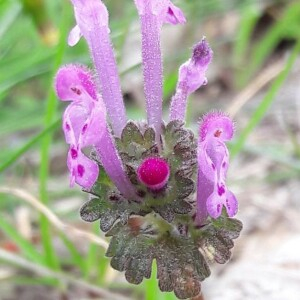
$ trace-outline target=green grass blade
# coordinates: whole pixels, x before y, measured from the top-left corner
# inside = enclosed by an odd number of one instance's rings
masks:
[[[34,137],[27,143],[10,156],[9,158],[0,165],[0,172],[4,171],[6,169],[12,165],[14,163],[25,153],[29,150],[42,139],[49,134],[59,127],[61,120],[57,120]]]
[[[95,267],[95,263],[97,260],[97,251],[98,251],[97,247],[94,243],[90,243],[90,245],[88,251],[87,256],[85,260],[85,265],[84,276],[85,280],[89,280],[91,275],[93,272]]]
[[[248,66],[248,70],[241,75],[238,84],[241,85],[245,84],[249,79],[259,68],[265,61],[266,59],[272,52],[278,44],[287,34],[296,24],[300,25],[299,18],[300,20],[300,6],[299,1],[298,3],[294,3],[287,7],[283,14],[283,16],[277,20],[277,21],[268,31],[263,38],[258,41],[253,48],[253,52],[250,59],[251,64]]]
[[[93,243],[90,243],[87,255],[85,259],[85,263],[84,278],[87,280],[91,279],[91,275],[95,275],[97,277],[96,282],[100,285],[104,283],[106,271],[109,265],[109,261],[110,260],[105,257],[104,256],[104,251],[102,254],[102,250],[95,244]],[[99,234],[99,226],[96,222],[93,225],[93,231],[96,235]]]
[[[47,188],[48,177],[49,171],[49,153],[51,145],[53,135],[49,134],[42,139],[40,154],[40,160],[41,160],[39,176],[39,193],[41,201],[45,204],[48,204],[49,200]],[[59,270],[59,260],[55,252],[54,248],[52,244],[51,229],[49,222],[45,216],[41,214],[40,219],[40,226],[41,230],[42,242],[46,256],[48,266],[55,270]],[[68,27],[69,22],[69,18],[66,13],[68,3],[63,1],[63,12],[61,16],[62,20],[59,28],[62,28],[60,40],[58,45],[54,63],[53,66],[53,75],[58,69],[62,62],[66,47],[67,34],[66,30]],[[46,128],[52,123],[56,112],[57,102],[56,96],[53,90],[52,85],[52,76],[49,83],[50,88],[46,106],[45,119],[44,124]]]
[[[247,54],[247,50],[249,46],[250,41],[253,30],[257,21],[260,16],[259,10],[258,10],[256,5],[248,5],[243,8],[243,9],[241,13],[241,20],[238,33],[237,34],[237,38],[234,44],[233,55],[233,57],[235,65],[239,66],[244,60]],[[237,71],[238,76],[240,75],[239,71],[238,73]]]
[[[164,99],[169,96],[173,93],[174,93],[177,83],[178,77],[178,73],[177,75],[176,71],[165,76],[163,88],[163,97]]]
[[[165,293],[164,296],[163,300],[177,300],[177,297],[173,294],[175,293]]]
[[[2,2],[4,3],[0,3],[0,12],[1,10],[0,17],[0,39],[1,39],[16,19],[21,11],[21,5],[18,3],[14,3]],[[1,60],[1,55],[0,58]]]
[[[45,259],[43,255],[37,251],[35,247],[28,241],[21,236],[15,228],[11,225],[2,217],[0,219],[0,227],[3,232],[10,238],[10,240],[14,242],[21,251],[25,257],[38,264],[45,265]]]
[[[85,262],[82,255],[77,249],[76,247],[71,240],[69,240],[65,234],[60,234],[60,237],[64,243],[64,244],[68,250],[71,256],[72,266],[77,266],[83,274],[85,270]]]
[[[248,137],[262,119],[266,113],[268,109],[273,102],[277,93],[284,82],[293,66],[293,65],[297,58],[300,50],[300,39],[299,39],[287,61],[285,68],[274,81],[264,98],[251,117],[246,127],[244,128],[234,144],[230,148],[231,156],[234,157],[241,151]]]

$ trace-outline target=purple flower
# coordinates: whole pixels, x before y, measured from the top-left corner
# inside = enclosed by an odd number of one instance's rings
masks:
[[[85,156],[81,150],[88,146],[93,146],[97,152],[104,168],[117,187],[123,194],[129,198],[137,198],[134,187],[131,184],[124,170],[115,146],[114,140],[109,131],[106,121],[106,110],[101,97],[96,92],[96,88],[91,75],[86,68],[72,65],[67,65],[59,70],[56,75],[55,84],[57,95],[63,101],[72,101],[65,111],[63,118],[63,127],[66,141],[70,146],[67,163],[71,175],[70,183],[72,187],[75,182],[85,188],[90,189],[97,179],[99,170],[97,164]]]
[[[205,74],[209,64],[212,59],[213,53],[207,42],[205,38],[203,38],[202,41],[195,45],[193,50],[193,54],[192,58],[182,65],[179,70],[179,78],[175,95],[172,99],[171,107],[170,112],[170,120],[177,120],[175,119],[184,120],[185,118],[186,109],[187,101],[187,97],[192,93],[203,85],[207,84],[207,80]]]
[[[127,153],[117,152],[116,140],[123,142],[123,134],[127,121],[113,49],[110,41],[107,9],[101,0],[72,0],[77,24],[71,31],[68,41],[73,47],[83,35],[88,43],[95,66],[100,90],[98,91],[92,75],[85,67],[70,65],[63,67],[58,71],[55,84],[58,97],[63,101],[71,101],[64,114],[63,125],[66,141],[70,146],[67,162],[70,173],[72,187],[75,183],[90,190],[97,180],[99,171],[97,163],[84,155],[83,150],[87,147],[94,148],[97,158],[120,193],[129,200],[141,201],[140,194],[146,190],[170,193],[176,198],[176,181],[182,174],[189,173],[187,164],[182,166],[174,159],[169,160],[167,151],[163,144],[166,140],[161,130],[163,122],[162,117],[162,60],[160,46],[160,34],[163,23],[180,24],[186,21],[182,11],[169,0],[135,0],[141,23],[142,41],[142,53],[144,80],[144,87],[147,109],[148,129],[153,132],[156,145],[152,145],[147,151],[135,147],[135,142]],[[229,217],[235,216],[237,209],[236,197],[226,187],[226,175],[229,164],[229,155],[225,142],[232,138],[234,130],[233,122],[225,114],[212,112],[206,115],[201,123],[198,147],[197,196],[196,222],[203,225],[209,214],[213,219],[221,216],[223,205]],[[184,121],[188,96],[207,82],[206,71],[212,59],[213,53],[204,37],[193,49],[192,57],[180,67],[177,88],[170,107],[170,121]],[[183,137],[178,137],[177,141],[173,141],[177,148],[171,151],[179,151],[184,145]],[[142,126],[136,125],[141,140],[145,139]],[[139,150],[143,155],[134,162],[125,160],[139,155]],[[158,153],[152,154],[152,149],[157,149]],[[135,183],[145,187],[136,187]],[[187,185],[192,181],[186,180]]]
[[[237,201],[233,193],[228,190],[225,181],[229,163],[229,154],[225,142],[233,138],[234,130],[234,125],[231,119],[223,113],[217,112],[211,112],[204,117],[200,126],[200,135],[198,145],[198,167],[197,202],[197,221],[200,225],[206,218],[208,213],[212,218],[217,218],[221,215],[223,206],[225,207],[229,217],[233,217],[237,212],[238,206]]]
[[[75,17],[77,22],[77,24],[70,33],[68,41],[71,46],[75,45],[79,40],[81,36],[84,36],[89,46],[91,53],[99,79],[101,92],[111,123],[115,135],[119,136],[126,123],[126,114],[121,91],[121,87],[114,55],[109,34],[108,19],[108,13],[104,4],[99,0],[71,0],[74,6]]]
[[[95,76],[85,67],[73,65],[64,66],[58,71],[55,81],[57,96],[63,101],[70,101],[63,115],[63,130],[69,148],[67,162],[70,173],[71,187],[75,182],[92,195],[79,211],[82,219],[88,222],[100,221],[100,228],[111,239],[106,255],[111,258],[111,267],[125,272],[126,280],[137,285],[150,276],[153,259],[157,264],[157,277],[161,290],[173,291],[179,299],[195,298],[201,291],[200,282],[211,274],[206,260],[207,256],[219,263],[225,263],[230,257],[233,239],[237,238],[242,227],[241,222],[231,218],[237,213],[238,205],[235,196],[226,186],[226,177],[229,164],[229,153],[225,143],[233,138],[234,124],[228,116],[219,112],[211,112],[204,116],[200,126],[198,141],[191,129],[185,128],[186,105],[189,95],[207,83],[206,72],[214,54],[204,38],[194,46],[191,58],[180,67],[177,88],[170,107],[170,122],[165,123],[162,118],[162,87],[163,77],[160,35],[163,23],[178,24],[186,22],[182,11],[169,0],[134,0],[141,22],[144,89],[147,111],[147,121],[127,121],[116,63],[109,35],[109,21],[107,9],[101,0],[72,0],[77,24],[70,33],[68,40],[69,45],[74,46],[82,35],[88,44],[95,67]],[[92,150],[92,154],[85,156],[86,152]]]
[[[173,5],[170,0],[135,0],[136,5],[140,16],[142,39],[142,55],[143,63],[144,85],[144,90],[146,98],[148,124],[154,127],[156,132],[156,139],[159,144],[159,137],[161,129],[162,113],[162,82],[163,78],[162,63],[162,59],[160,47],[160,34],[162,23],[169,23],[174,24],[183,23],[186,21],[184,16],[180,9]]]
[[[73,186],[75,182],[84,187],[89,188],[93,185],[97,178],[98,174],[98,168],[97,164],[86,157],[81,150],[85,147],[89,146],[101,140],[106,123],[105,124],[106,115],[104,105],[96,98],[95,89],[90,73],[84,67],[70,65],[61,68],[57,74],[55,83],[58,97],[63,101],[72,101],[65,111],[63,119],[63,128],[65,135],[66,141],[70,146],[67,163],[70,173],[70,185]]]

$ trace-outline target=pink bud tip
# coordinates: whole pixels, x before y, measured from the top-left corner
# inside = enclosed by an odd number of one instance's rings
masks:
[[[139,180],[145,185],[151,189],[154,190],[158,190],[163,188],[166,184],[169,178],[170,173],[170,169],[168,164],[164,159],[156,157],[150,157],[152,158],[148,158],[142,162],[137,171]]]

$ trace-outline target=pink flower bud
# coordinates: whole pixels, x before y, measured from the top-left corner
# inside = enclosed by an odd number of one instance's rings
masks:
[[[163,188],[166,184],[169,178],[170,173],[170,169],[168,164],[164,159],[156,157],[150,157],[152,158],[148,158],[142,162],[137,171],[139,180],[145,185],[149,188],[153,190],[159,190]]]

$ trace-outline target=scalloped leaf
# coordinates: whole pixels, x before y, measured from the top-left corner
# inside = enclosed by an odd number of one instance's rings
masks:
[[[188,214],[192,210],[192,206],[186,201],[188,197],[194,190],[194,183],[191,179],[187,178],[181,177],[178,172],[170,179],[168,190],[162,191],[156,194],[154,199],[148,198],[147,205],[150,207],[164,219],[170,223],[174,220],[176,214]]]
[[[152,127],[148,127],[145,131],[144,133],[144,137],[145,145],[146,146],[150,147],[155,144],[155,131]]]
[[[100,219],[100,227],[103,232],[107,232],[115,224],[117,220],[120,220],[121,224],[127,224],[128,220],[131,215],[144,215],[149,212],[142,210],[139,204],[134,202],[129,203],[128,201],[116,193],[112,194],[107,198],[111,200],[107,200],[104,198],[94,198],[84,204],[80,210],[81,218],[85,221],[89,222],[93,222]]]
[[[155,256],[157,263],[159,286],[162,291],[174,291],[175,295],[180,299],[185,299],[198,296],[201,291],[201,287],[200,282],[202,281],[210,275],[210,270],[203,256],[190,238],[179,236],[166,235],[163,239],[160,239],[157,247]]]
[[[131,145],[129,144],[134,143],[143,144],[143,140],[144,140],[143,136],[138,127],[133,121],[129,121],[126,125],[122,132],[121,137],[122,143],[126,146]]]
[[[180,173],[177,172],[175,175],[176,186],[176,197],[180,199],[182,199],[186,198],[194,191],[194,187],[195,185],[193,181],[193,180],[181,176]]]
[[[125,271],[125,276],[128,282],[135,284],[140,284],[144,278],[151,278],[151,268],[154,255],[154,251],[155,235],[146,227],[143,231],[140,227],[139,221],[136,217],[135,219],[130,219],[130,222],[125,226],[119,223],[110,231],[105,236],[112,236],[109,247],[106,253],[106,257],[111,257],[111,267],[119,271]]]
[[[184,214],[188,214],[192,209],[192,208],[191,204],[181,199],[177,199],[172,202],[168,204],[156,207],[153,207],[153,210],[157,213],[164,219],[168,222],[171,223],[174,219],[176,214],[180,214],[180,215]]]
[[[159,236],[152,226],[147,225],[141,220],[137,218],[131,218],[127,225],[123,226],[119,223],[114,226],[106,235],[112,237],[106,256],[111,257],[111,266],[115,269],[121,271],[125,271],[125,278],[131,283],[138,284],[142,282],[143,278],[150,278],[151,274],[151,266],[154,258],[157,262],[157,276],[161,291],[174,291],[175,295],[180,299],[185,299],[197,296],[200,292],[200,282],[210,275],[210,270],[203,256],[196,245],[191,238],[177,235],[168,231]]]
[[[222,264],[226,263],[231,257],[231,250],[234,246],[233,239],[235,239],[239,236],[243,226],[239,220],[222,216],[215,220],[212,219],[211,223],[210,223],[202,228],[200,237],[198,240],[198,244],[203,250],[207,254],[208,258]]]
[[[192,131],[188,129],[183,128],[184,123],[178,120],[174,120],[167,124],[167,125],[163,131],[164,143],[164,150],[165,154],[169,159],[170,163],[175,171],[175,173],[179,171],[187,177],[191,178],[196,172],[197,158],[197,142]]]

